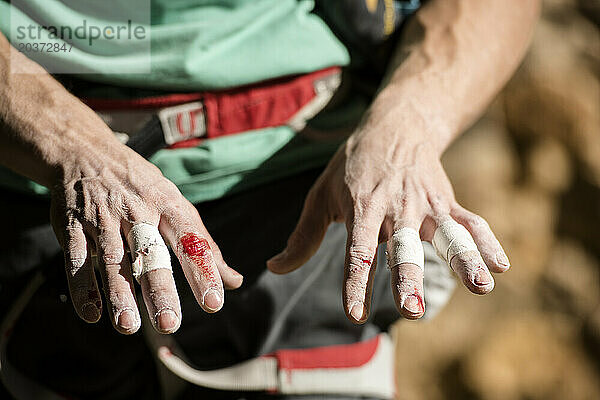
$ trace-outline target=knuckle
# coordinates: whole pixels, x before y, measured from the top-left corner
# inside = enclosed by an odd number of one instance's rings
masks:
[[[111,249],[109,250],[103,251],[100,257],[101,262],[105,265],[114,265],[119,264],[122,262],[124,255],[124,250],[122,249]]]
[[[374,258],[374,250],[367,246],[359,245],[355,245],[350,247],[348,257],[349,255],[349,264],[350,272],[355,274],[367,272],[367,274],[370,269]]]
[[[356,193],[353,197],[354,201],[355,210],[359,210],[357,211],[368,209],[371,204],[372,204],[373,200],[373,194],[370,192],[358,192],[360,193]]]

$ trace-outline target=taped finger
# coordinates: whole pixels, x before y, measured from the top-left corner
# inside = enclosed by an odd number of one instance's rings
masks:
[[[510,263],[500,243],[492,231],[488,223],[481,217],[461,207],[453,211],[452,216],[460,223],[465,226],[472,236],[486,264],[491,271],[500,273],[507,271],[510,267]]]
[[[424,253],[423,248],[419,234],[416,230],[409,227],[404,227],[395,231],[391,238],[387,241],[387,258],[388,268],[392,269],[394,267],[403,264],[414,264],[424,270]]]
[[[127,240],[130,248],[132,259],[132,273],[134,278],[139,282],[142,275],[154,270],[161,269],[166,269],[172,272],[172,268],[171,264],[169,251],[156,226],[146,223],[137,223],[132,226],[127,236]]]
[[[416,319],[422,317],[425,311],[424,295],[423,288],[424,266],[424,253],[422,243],[419,234],[416,230],[409,227],[404,227],[395,231],[391,238],[387,241],[387,249],[386,253],[388,265],[391,271],[391,279],[392,291],[398,311],[406,318],[411,319]]]
[[[133,225],[127,235],[127,240],[130,248],[132,259],[132,275],[141,285],[144,299],[150,318],[157,330],[162,333],[172,333],[179,328],[181,321],[181,310],[178,295],[173,277],[169,251],[157,227],[151,224],[142,222]]]
[[[466,228],[452,219],[448,219],[438,225],[434,234],[432,243],[438,255],[457,273],[464,283],[473,293],[480,294],[485,294],[493,289],[494,282],[484,262],[472,237]]]

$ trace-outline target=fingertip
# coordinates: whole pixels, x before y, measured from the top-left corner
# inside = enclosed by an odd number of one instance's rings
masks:
[[[413,320],[421,318],[425,312],[425,305],[423,291],[424,270],[419,266],[411,263],[403,263],[391,269],[391,280],[392,290],[396,306],[400,314],[406,319]]]
[[[490,292],[494,289],[495,283],[493,278],[487,270],[480,268],[470,277],[469,282],[468,288],[475,294],[482,295],[486,294]]]
[[[242,286],[244,279],[243,275],[239,274],[235,274],[237,275],[233,276],[227,280],[227,282],[226,283],[224,279],[224,288],[227,290],[234,290],[239,288]]]
[[[349,309],[349,313],[350,319],[353,323],[358,324],[363,324],[366,320],[365,316],[364,315],[364,304],[359,302],[352,304]]]
[[[411,294],[405,298],[400,311],[404,318],[413,320],[421,318],[424,314],[425,310],[424,303],[420,295],[416,294]]]
[[[223,298],[217,290],[213,289],[209,289],[204,295],[202,301],[204,308],[207,312],[212,313],[219,311],[223,306]]]
[[[286,249],[270,259],[266,261],[267,268],[272,272],[276,274],[285,274],[293,270],[295,268],[290,265],[290,258],[289,251]]]
[[[81,308],[80,316],[85,322],[90,323],[94,323],[98,322],[101,316],[101,309],[94,303],[85,303]]]
[[[159,311],[155,317],[155,326],[159,333],[168,334],[173,333],[178,330],[181,322],[181,320],[173,310],[169,309],[166,309]]]
[[[233,268],[229,267],[224,261],[220,261],[217,265],[223,284],[224,290],[234,290],[238,288],[242,285],[244,279],[243,275],[242,275]]]
[[[496,264],[493,272],[497,272],[500,273],[508,271],[511,267],[510,262],[504,251],[500,250],[496,255],[495,258]]]
[[[121,334],[129,335],[137,332],[140,327],[141,323],[139,315],[134,310],[130,309],[124,309],[117,314],[115,320],[115,327]]]

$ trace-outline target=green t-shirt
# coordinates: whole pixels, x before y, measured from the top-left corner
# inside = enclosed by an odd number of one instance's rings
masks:
[[[69,41],[73,46],[69,52],[30,52],[27,56],[51,70],[57,66],[66,66],[75,71],[86,71],[78,77],[100,83],[143,89],[157,89],[175,91],[193,91],[228,88],[288,75],[310,72],[335,65],[342,66],[349,64],[348,51],[319,17],[311,12],[315,2],[303,0],[152,0],[148,29],[149,34],[150,58],[143,47],[130,46],[124,41],[97,38],[92,47],[85,45],[86,39]],[[340,142],[316,143],[298,136],[287,125],[208,140],[193,148],[160,150],[151,159],[191,202],[198,202],[218,198],[226,194],[325,164]],[[104,26],[121,22],[110,20],[107,15],[127,14],[135,1],[111,1],[112,8],[109,14],[94,0],[29,0],[20,8],[0,0],[0,29],[14,44],[15,26],[79,26],[84,18],[88,25]],[[41,194],[46,193],[46,189],[2,169],[0,173],[0,185]],[[149,62],[150,72],[135,73],[141,62]]]

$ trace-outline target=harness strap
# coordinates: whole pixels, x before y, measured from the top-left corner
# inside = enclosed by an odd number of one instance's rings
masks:
[[[113,130],[127,134],[125,140],[129,146],[145,157],[149,157],[155,152],[164,147],[176,148],[197,146],[201,140],[266,128],[287,125],[295,131],[301,131],[309,120],[326,106],[341,83],[341,68],[331,67],[306,74],[272,80],[251,85],[215,92],[188,93],[132,99],[95,99],[87,98],[81,99],[99,114]],[[119,121],[123,121],[128,114],[135,114],[137,122],[136,126],[118,126]],[[142,119],[145,123],[139,124]]]
[[[394,347],[389,335],[383,333],[367,341],[344,345],[329,346],[305,349],[291,349],[281,350],[228,367],[214,370],[199,370],[190,365],[172,337],[155,333],[148,324],[144,324],[146,337],[158,360],[170,371],[177,376],[193,384],[213,389],[233,391],[266,391],[278,394],[317,394],[369,396],[385,399],[392,399],[395,392],[394,369]]]

